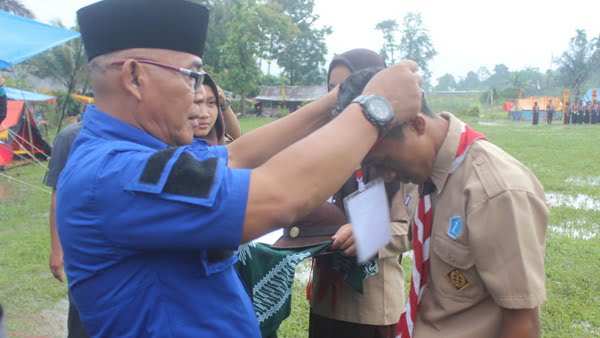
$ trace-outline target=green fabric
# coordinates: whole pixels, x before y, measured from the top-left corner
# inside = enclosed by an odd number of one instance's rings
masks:
[[[291,295],[296,267],[304,260],[329,249],[331,242],[308,248],[293,250],[275,249],[268,245],[254,242],[242,245],[238,250],[239,259],[235,266],[251,298],[263,337],[276,337],[276,332],[282,322],[291,314]],[[362,294],[363,290],[363,280],[377,273],[378,267],[376,261],[371,261],[360,267],[354,257],[341,256],[338,252],[317,257],[321,260],[327,260],[333,269],[342,273],[344,281],[351,287]]]
[[[236,264],[236,268],[245,285],[253,304],[263,337],[271,336],[275,334],[282,321],[290,315],[291,309],[291,294],[295,271],[298,264],[304,260],[328,248],[331,242],[314,247],[297,250],[285,250],[275,249],[265,244],[252,242],[243,245],[238,249],[239,260]]]
[[[355,257],[344,256],[338,253],[334,253],[330,255],[320,256],[317,258],[318,264],[326,266],[333,270],[341,273],[344,281],[346,284],[361,294],[363,293],[363,280],[372,276],[378,272],[378,265],[376,261],[371,260],[362,265],[358,265]]]

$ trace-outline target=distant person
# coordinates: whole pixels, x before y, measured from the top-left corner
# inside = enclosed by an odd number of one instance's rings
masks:
[[[230,106],[231,102],[226,98],[222,89],[216,84],[211,76],[206,74],[204,78],[203,86],[206,93],[206,97],[200,115],[197,119],[198,123],[194,128],[194,137],[204,139],[211,145],[223,145],[241,137],[241,129],[238,120]]]
[[[58,178],[66,164],[68,156],[74,142],[82,127],[82,123],[76,123],[68,126],[60,132],[54,141],[52,153],[49,164],[49,168],[44,183],[48,186],[52,188],[51,200],[49,214],[51,249],[49,260],[49,266],[52,274],[59,282],[64,283],[63,266],[64,268],[63,253],[56,226],[56,199]],[[69,291],[68,296],[69,307],[67,321],[68,338],[84,338],[89,337],[76,309]]]
[[[570,122],[572,110],[570,103],[571,102],[566,102],[564,112],[565,110],[565,115],[563,121],[564,124],[570,124]]]
[[[578,110],[578,114],[577,121],[578,119],[578,124],[583,124],[585,119],[585,106],[582,100],[579,101]]]
[[[532,109],[532,124],[534,125],[538,125],[539,119],[539,109],[538,102],[534,102],[534,105]]]
[[[583,113],[582,118],[583,121],[582,122],[583,124],[587,124],[589,123],[590,111],[590,107],[589,102],[586,102],[582,104],[582,109]]]
[[[7,336],[7,334],[4,327],[4,315],[2,306],[0,304],[0,338],[6,338]]]
[[[1,124],[6,117],[7,115],[7,100],[6,89],[4,85],[4,82],[1,71],[0,74],[0,122]]]
[[[548,125],[551,125],[555,110],[555,106],[552,104],[552,100],[549,100],[549,102],[546,107],[546,116]]]
[[[596,124],[600,122],[600,105],[595,99],[592,106],[592,109],[591,124]]]

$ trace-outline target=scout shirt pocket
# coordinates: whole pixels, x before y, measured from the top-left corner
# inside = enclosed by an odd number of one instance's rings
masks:
[[[461,302],[476,302],[486,296],[487,292],[475,266],[475,262],[468,247],[444,235],[435,234],[432,243],[432,249],[433,253],[431,258],[430,275],[430,280],[432,280],[435,288],[442,296]]]

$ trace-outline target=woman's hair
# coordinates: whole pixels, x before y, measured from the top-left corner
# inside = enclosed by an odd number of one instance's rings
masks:
[[[217,118],[213,127],[209,132],[205,138],[210,144],[218,144],[220,145],[225,144],[225,132],[224,119],[223,114],[221,110],[221,105],[219,101],[219,94],[217,85],[214,80],[209,74],[205,74],[204,78],[203,85],[208,85],[213,91],[215,98],[216,104],[218,111]]]
[[[330,76],[333,69],[340,64],[346,66],[352,73],[367,68],[378,67],[385,68],[386,66],[384,59],[376,52],[366,49],[358,48],[360,49],[353,49],[336,56],[329,65],[327,79],[327,83],[329,83]]]

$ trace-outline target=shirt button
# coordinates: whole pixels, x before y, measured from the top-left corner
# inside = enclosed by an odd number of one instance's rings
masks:
[[[455,258],[452,256],[449,257],[451,262],[454,263],[456,262]]]
[[[475,162],[475,164],[479,166],[483,164],[484,160],[481,158],[477,158]]]

